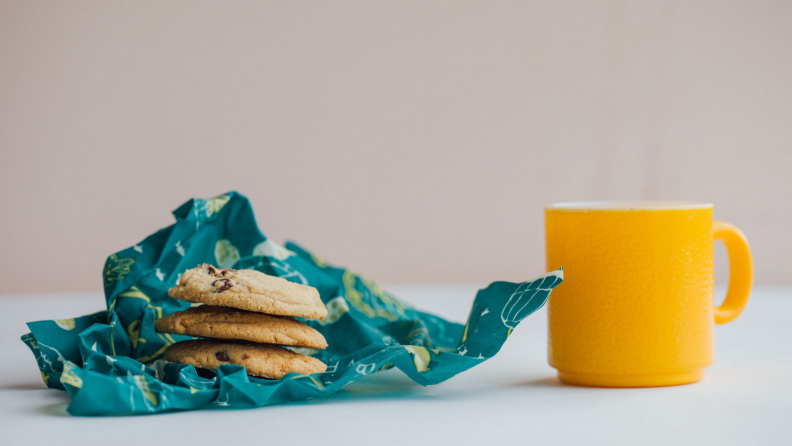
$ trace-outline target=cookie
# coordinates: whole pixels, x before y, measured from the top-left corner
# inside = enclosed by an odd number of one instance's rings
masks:
[[[273,315],[294,316],[315,319],[325,319],[327,311],[315,288],[298,284],[253,270],[217,269],[210,265],[201,265],[183,273],[179,284],[168,291],[170,297],[191,302],[199,302],[209,305],[229,307]]]
[[[155,330],[159,333],[171,333],[190,336],[248,341],[252,342],[325,349],[327,345],[325,338],[316,330],[288,316],[274,316],[217,306],[201,305],[160,319],[155,322]]]
[[[198,368],[216,370],[221,364],[234,364],[246,367],[248,375],[271,379],[279,379],[289,373],[312,374],[325,372],[327,366],[318,359],[293,352],[278,346],[208,340],[197,340],[180,342],[171,345],[165,350],[164,357],[166,361],[192,365]]]

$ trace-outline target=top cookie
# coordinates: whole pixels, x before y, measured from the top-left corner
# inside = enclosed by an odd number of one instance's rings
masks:
[[[178,285],[167,292],[170,297],[191,302],[198,302],[210,305],[229,307],[267,314],[300,317],[315,319],[324,319],[327,315],[327,311],[315,288],[294,283],[250,269],[244,270],[220,269],[204,264],[184,272]]]

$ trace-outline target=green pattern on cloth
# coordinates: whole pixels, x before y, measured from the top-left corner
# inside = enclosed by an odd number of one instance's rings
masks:
[[[564,280],[562,270],[548,273],[532,281],[521,283],[496,282],[479,291],[465,326],[415,309],[391,295],[374,282],[346,269],[332,266],[292,242],[283,247],[267,239],[258,229],[250,203],[243,195],[233,192],[211,199],[192,199],[173,212],[176,223],[109,257],[103,270],[107,310],[78,318],[27,323],[31,332],[21,337],[34,354],[46,386],[67,391],[72,399],[67,409],[71,415],[106,415],[139,414],[200,408],[211,404],[236,408],[258,407],[330,395],[362,376],[395,367],[421,385],[438,384],[494,356],[518,323],[544,305],[552,289]],[[310,375],[290,374],[277,381],[248,376],[243,366],[222,364],[212,378],[199,375],[193,366],[166,362],[161,358],[168,345],[191,337],[156,333],[153,325],[158,318],[190,307],[190,303],[167,297],[167,290],[178,283],[181,273],[202,263],[242,269],[249,268],[317,288],[330,313],[324,321],[302,320],[323,334],[330,345],[326,350],[293,349],[324,361],[328,366],[326,373]]]

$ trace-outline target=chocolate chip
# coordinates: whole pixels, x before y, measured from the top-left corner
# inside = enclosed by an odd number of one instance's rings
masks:
[[[249,355],[245,354],[244,353],[242,359],[246,360],[249,359]]]
[[[221,275],[224,276],[227,274],[225,273],[237,273],[238,271],[234,269],[224,269],[223,271],[222,269]]]
[[[207,265],[208,269],[208,273],[213,276],[217,276],[216,271],[216,270],[213,266],[209,265]]]
[[[213,293],[220,293],[229,289],[234,286],[230,279],[224,279],[226,278],[222,279],[219,279],[212,282],[212,286],[216,286],[218,282],[223,282],[223,283],[220,287],[213,291]]]
[[[218,351],[215,356],[220,361],[225,362],[229,362],[230,360],[226,352],[224,351]]]

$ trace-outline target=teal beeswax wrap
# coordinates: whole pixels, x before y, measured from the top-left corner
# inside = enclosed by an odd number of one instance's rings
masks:
[[[104,264],[103,277],[107,310],[81,317],[27,323],[31,332],[21,337],[32,351],[47,387],[66,390],[72,399],[67,410],[71,415],[110,415],[151,413],[216,405],[237,408],[257,407],[330,395],[362,376],[396,367],[422,386],[440,383],[494,356],[517,325],[546,302],[552,289],[564,280],[561,269],[524,283],[495,282],[478,293],[465,326],[415,309],[382,289],[378,284],[347,269],[334,267],[295,244],[277,245],[259,232],[250,203],[243,195],[233,192],[210,199],[192,199],[173,212],[177,223],[159,231],[134,246],[111,255]],[[224,363],[215,373],[199,373],[193,366],[166,362],[162,358],[167,346],[192,337],[154,332],[154,321],[164,316],[187,308],[192,304],[167,297],[167,290],[178,283],[181,273],[205,262],[222,268],[253,269],[316,288],[329,311],[325,321],[302,320],[322,333],[330,346],[325,350],[290,348],[295,351],[318,358],[327,364],[327,372],[308,376],[292,373],[277,381],[248,376],[244,367]]]

